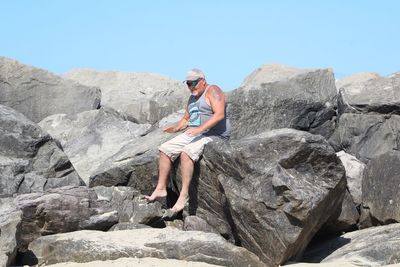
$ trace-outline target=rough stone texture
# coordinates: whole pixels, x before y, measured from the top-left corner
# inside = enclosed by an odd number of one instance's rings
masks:
[[[54,264],[47,266],[56,267],[156,267],[160,266],[165,267],[221,267],[218,265],[208,264],[204,262],[193,262],[182,260],[168,259],[146,258],[120,258],[115,260],[99,261],[95,261],[84,263],[80,263],[70,262]]]
[[[184,221],[183,228],[186,231],[201,231],[205,232],[218,233],[218,231],[210,225],[207,222],[207,221],[197,216],[192,216],[187,216]]]
[[[357,209],[349,192],[347,190],[341,206],[338,210],[328,221],[322,228],[318,233],[318,235],[325,235],[340,234],[358,229],[357,223],[359,222],[360,215]]]
[[[118,187],[110,186],[112,187],[98,186],[92,188],[97,193],[98,201],[102,201],[106,204],[110,203],[113,209],[118,212],[119,222],[121,223],[125,222],[129,222],[133,215],[134,211],[134,202],[139,194],[139,192],[133,188],[120,186]]]
[[[100,71],[80,69],[75,69],[65,74],[64,78],[72,79],[82,84],[89,86],[95,86],[101,88],[102,92],[102,106],[107,106],[125,112],[134,118],[138,123],[155,123],[164,117],[184,107],[189,97],[189,91],[183,83],[158,74],[144,73],[133,73],[106,71]]]
[[[182,109],[174,113],[169,115],[168,116],[161,119],[158,123],[159,128],[163,128],[174,124],[180,121],[184,115],[185,111],[186,110]]]
[[[19,193],[40,192],[50,188],[59,187],[69,185],[81,185],[83,182],[78,175],[67,157],[54,140],[36,124],[29,120],[22,114],[6,106],[0,105],[0,196],[9,196],[15,193]]]
[[[117,212],[113,210],[110,203],[105,203],[104,200],[99,200],[95,191],[86,187],[66,187],[48,190],[46,193],[35,193],[20,195],[16,198],[16,203],[23,215],[21,221],[19,234],[21,239],[19,245],[22,250],[27,247],[30,242],[41,236],[50,235],[58,233],[69,232],[83,229],[102,230],[107,230],[113,225],[118,223],[118,219]]]
[[[137,138],[148,133],[151,125],[147,124],[138,124],[128,121],[126,116],[111,109],[101,108],[102,109],[83,112],[76,115],[69,115],[62,114],[54,115],[46,118],[39,123],[41,127],[51,134],[52,137],[59,140],[65,152],[80,175],[87,185],[89,185],[89,178],[94,175],[103,171],[105,162],[122,148]],[[117,181],[111,185],[123,185],[127,183],[120,180],[126,177],[114,177]]]
[[[375,227],[370,228],[347,233],[341,236],[320,244],[316,244],[315,248],[310,248],[305,255],[305,260],[312,262],[320,262],[324,263],[345,261],[360,266],[381,266],[398,263],[400,262],[400,224],[396,223],[391,225]]]
[[[15,257],[17,253],[17,239],[18,225],[21,220],[22,211],[20,211],[15,203],[14,198],[0,198],[0,266],[9,266]]]
[[[365,113],[374,112],[384,114],[400,114],[400,73],[395,73],[387,77],[374,76],[369,74],[365,75],[360,75],[353,78],[348,78],[347,81],[343,81],[339,90],[338,105],[338,110],[339,114],[348,113]]]
[[[344,167],[345,167],[347,183],[347,187],[356,206],[360,205],[362,201],[362,180],[365,167],[365,163],[361,162],[355,157],[343,151],[338,151],[337,155],[340,159]]]
[[[336,151],[344,150],[345,152],[354,156],[366,164],[371,159],[390,151],[400,149],[400,116],[396,115],[363,114],[358,114],[346,113],[341,116],[336,130],[329,140],[329,142]]]
[[[39,238],[32,242],[29,247],[36,256],[40,265],[72,261],[77,262],[88,262],[96,260],[114,260],[121,257],[136,257],[140,258],[145,257],[151,257],[165,259],[184,259],[188,261],[196,261],[225,266],[265,266],[254,254],[243,248],[237,247],[227,242],[221,237],[215,234],[192,231],[182,231],[172,228],[165,228],[163,229],[140,229],[108,232],[84,231],[47,236]]]
[[[328,69],[306,70],[301,70],[282,65],[264,65],[248,76],[240,87],[229,94],[229,106],[228,111],[231,121],[233,130],[232,137],[237,138],[262,132],[268,130],[288,127],[308,131],[329,137],[334,129],[335,104],[336,90],[334,78],[332,71]]]
[[[158,179],[158,165],[159,155],[158,146],[164,142],[174,137],[176,135],[164,133],[161,129],[157,129],[142,137],[138,138],[132,140],[126,144],[116,153],[103,162],[102,166],[99,167],[94,175],[90,177],[89,185],[94,186],[105,185],[103,186],[122,185],[130,186],[138,190],[143,194],[150,194],[154,189]]]
[[[62,113],[73,114],[87,110],[96,109],[100,104],[101,93],[99,89],[85,86],[71,81],[65,80],[47,71],[23,64],[11,59],[0,57],[0,104],[8,106],[22,113],[34,122],[38,122],[49,115]]]
[[[373,225],[382,224],[386,224],[396,222],[400,222],[400,189],[399,191],[400,183],[400,151],[391,151],[371,160],[367,165],[365,171],[362,184],[362,199],[363,201],[362,208],[366,210],[372,219],[371,221]],[[362,221],[366,221],[364,217]]]
[[[333,150],[323,137],[292,129],[281,129],[264,133],[228,143],[222,142],[214,142],[207,145],[203,158],[204,162],[200,164],[200,176],[198,180],[198,206],[195,214],[203,219],[226,237],[233,236],[237,243],[258,255],[267,265],[276,266],[301,253],[318,230],[341,204],[346,190],[346,184],[344,168]]]
[[[343,78],[336,81],[336,87],[339,91],[343,87],[352,87],[354,91],[361,91],[364,83],[372,79],[375,79],[380,77],[380,75],[376,73],[370,72],[363,72],[361,73],[357,73]]]
[[[125,222],[126,223],[122,222],[124,223],[119,223],[112,226],[108,231],[113,231],[128,230],[139,229],[146,228],[150,228],[152,227],[144,224],[131,223]]]

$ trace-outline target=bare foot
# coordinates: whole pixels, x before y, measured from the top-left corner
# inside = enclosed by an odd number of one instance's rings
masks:
[[[153,193],[149,196],[144,196],[144,197],[147,201],[148,202],[153,202],[158,199],[161,198],[163,198],[167,196],[167,192],[164,188],[164,190],[155,189]]]
[[[186,195],[184,196],[180,195],[177,201],[173,207],[170,209],[173,211],[176,213],[177,213],[183,210],[185,206],[189,199],[190,198]]]

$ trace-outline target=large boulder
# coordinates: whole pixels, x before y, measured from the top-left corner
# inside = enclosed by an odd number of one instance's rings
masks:
[[[41,121],[39,125],[49,133],[54,138],[59,140],[66,154],[67,154],[75,168],[87,185],[89,185],[89,178],[104,170],[104,163],[126,145],[143,135],[147,134],[151,126],[150,124],[137,124],[130,121],[124,115],[119,113],[114,110],[106,108],[83,112],[76,115],[71,115],[59,114],[50,116]],[[122,185],[123,183],[116,182],[112,185]]]
[[[153,123],[170,114],[183,108],[188,100],[189,92],[185,85],[180,82],[158,74],[146,73],[134,73],[107,71],[100,71],[81,69],[76,69],[64,74],[64,78],[75,80],[82,84],[101,88],[102,92],[102,106],[111,107],[119,111],[123,111],[131,116],[139,123]]]
[[[400,192],[399,188],[400,172],[400,151],[391,151],[370,160],[366,167],[362,183],[362,206],[364,215],[363,219],[360,223],[363,227],[380,224],[386,224],[396,222],[400,222]]]
[[[0,266],[9,266],[17,254],[17,236],[18,230],[17,228],[21,220],[22,212],[17,206],[13,198],[0,198]]]
[[[257,256],[243,248],[237,247],[225,241],[223,238],[216,234],[191,231],[182,231],[174,228],[154,229],[139,229],[107,232],[89,231],[82,231],[41,237],[31,243],[29,247],[37,258],[39,265],[45,265],[71,261],[78,262],[88,262],[96,260],[114,260],[123,257],[137,258],[150,257],[165,259],[183,259],[187,261],[196,261],[225,266],[265,266],[258,258]]]
[[[54,140],[36,124],[31,121],[20,113],[6,106],[0,105],[0,196],[7,196],[18,193],[40,192],[50,188],[59,187],[69,185],[81,185],[83,182],[73,167],[68,159],[55,140]]]
[[[329,137],[334,129],[336,87],[333,72],[329,69],[301,70],[282,65],[264,65],[248,76],[239,88],[233,91],[229,96],[229,114],[233,128],[232,137],[237,138],[258,133],[268,130],[288,127],[307,131]]]
[[[49,115],[61,113],[73,114],[88,110],[95,109],[100,105],[101,93],[99,89],[82,85],[62,78],[47,71],[23,64],[11,59],[0,57],[0,104],[5,105],[17,110],[22,113],[34,122],[38,122]]]
[[[400,138],[400,115],[365,114],[346,113],[340,116],[338,126],[334,133],[329,140],[329,142],[337,152],[343,150],[347,153],[352,155],[366,164],[371,159],[379,156],[389,151],[396,150],[398,149],[398,141]]]
[[[301,253],[318,230],[341,205],[346,189],[346,184],[344,168],[334,151],[322,136],[292,129],[279,129],[227,143],[223,142],[214,142],[207,145],[205,149],[203,160],[200,164],[200,176],[195,181],[198,185],[197,196],[190,196],[197,198],[197,206],[191,208],[201,218],[227,238],[234,238],[237,243],[255,253],[269,266],[276,266]]]
[[[322,261],[322,263],[339,262],[348,262],[360,266],[385,266],[389,264],[400,263],[400,223],[370,228],[347,233],[339,237],[318,244],[306,251],[304,260],[310,262],[318,262]]]
[[[367,113],[372,112],[384,114],[394,113],[395,114],[400,114],[400,73],[395,73],[387,77],[381,77],[378,75],[371,73],[362,73],[347,77],[337,83],[339,91],[338,104],[338,110],[339,114],[348,113]]]

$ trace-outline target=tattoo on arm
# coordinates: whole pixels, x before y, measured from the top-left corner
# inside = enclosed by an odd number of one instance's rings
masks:
[[[221,101],[222,99],[219,91],[215,89],[213,90],[212,91],[212,95],[213,99],[217,101]]]

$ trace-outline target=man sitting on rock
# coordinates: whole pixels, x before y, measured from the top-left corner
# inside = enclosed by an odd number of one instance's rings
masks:
[[[194,169],[194,163],[199,160],[204,148],[205,144],[217,139],[229,139],[230,133],[230,125],[226,115],[226,109],[225,96],[221,89],[217,86],[208,84],[202,71],[198,69],[193,69],[188,72],[186,79],[186,83],[191,93],[185,111],[183,118],[176,124],[162,129],[168,133],[174,133],[182,130],[187,129],[185,132],[162,144],[159,148],[160,152],[159,167],[159,176],[158,183],[153,193],[149,196],[145,196],[148,203],[167,196],[167,192],[166,188],[169,174],[174,160],[180,156],[180,164],[182,180],[182,186],[179,197],[177,201],[171,210],[174,215],[183,210],[189,198],[189,187],[192,177]]]

